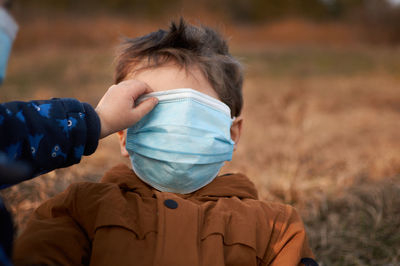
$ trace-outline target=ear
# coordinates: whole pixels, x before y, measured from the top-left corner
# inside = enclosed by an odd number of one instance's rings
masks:
[[[117,133],[119,140],[120,144],[121,154],[123,157],[129,157],[129,154],[127,150],[126,149],[126,130],[121,131],[117,132]]]
[[[243,118],[241,117],[237,117],[233,122],[233,123],[230,130],[232,140],[236,143],[235,144],[234,149],[236,150],[238,144],[240,139],[242,128]]]

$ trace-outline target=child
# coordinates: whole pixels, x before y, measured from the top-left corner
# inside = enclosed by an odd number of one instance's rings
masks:
[[[309,248],[303,224],[297,212],[290,206],[258,200],[256,189],[249,179],[241,174],[227,174],[216,177],[224,162],[230,160],[235,146],[239,141],[242,124],[240,114],[242,107],[242,71],[239,63],[229,54],[227,45],[220,35],[208,28],[189,25],[181,20],[178,26],[173,22],[169,30],[160,30],[139,38],[127,40],[125,47],[117,61],[116,82],[132,78],[147,83],[154,92],[149,95],[158,98],[159,103],[148,115],[124,132],[119,132],[122,154],[130,158],[133,170],[124,165],[118,165],[107,172],[99,183],[80,183],[71,185],[66,191],[42,204],[33,214],[25,230],[17,240],[14,257],[15,264],[110,265],[317,265]]]

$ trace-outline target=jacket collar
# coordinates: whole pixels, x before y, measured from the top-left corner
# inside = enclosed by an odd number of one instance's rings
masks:
[[[235,196],[242,199],[247,198],[254,199],[258,199],[257,191],[253,183],[243,174],[225,174],[217,177],[208,185],[190,194],[182,195],[184,198],[223,197],[231,197]],[[115,166],[105,173],[100,182],[105,183],[113,183],[118,185],[121,189],[125,190],[134,191],[144,197],[150,197],[154,196],[156,190],[139,179],[134,172],[134,171],[124,164],[120,164]]]

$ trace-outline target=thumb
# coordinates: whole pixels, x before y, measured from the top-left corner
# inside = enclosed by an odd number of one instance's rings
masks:
[[[155,97],[151,97],[153,98],[146,99],[146,100],[142,102],[133,109],[133,113],[135,113],[135,123],[137,122],[147,114],[158,104],[158,99]]]

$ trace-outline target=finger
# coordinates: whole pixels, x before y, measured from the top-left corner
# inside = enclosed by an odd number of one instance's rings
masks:
[[[137,80],[128,80],[123,82],[128,94],[135,100],[140,96],[144,94],[147,94],[153,92],[153,91],[149,86],[147,83]]]
[[[136,113],[136,120],[138,121],[152,110],[158,103],[158,99],[155,97],[150,97],[152,98],[147,99],[134,108],[134,113]]]

